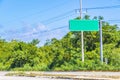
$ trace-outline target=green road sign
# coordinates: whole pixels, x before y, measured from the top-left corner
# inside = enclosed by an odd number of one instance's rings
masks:
[[[98,31],[99,29],[99,21],[97,20],[71,20],[70,19],[69,24],[70,31]]]

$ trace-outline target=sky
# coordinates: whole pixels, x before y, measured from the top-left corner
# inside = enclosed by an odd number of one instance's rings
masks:
[[[78,10],[80,7],[80,0],[0,0],[0,37],[7,40],[8,41],[10,41],[14,39],[22,41],[29,42],[33,40],[34,39],[38,39],[40,40],[40,44],[38,45],[42,46],[45,42],[48,39],[55,38],[60,39],[64,36],[69,32],[69,20],[73,19],[79,16],[79,12]],[[119,17],[120,11],[120,0],[82,0],[82,8],[83,8],[82,12],[83,12],[82,16],[87,15],[85,14],[92,16],[90,17],[98,16],[102,16],[105,18],[103,19],[110,22],[108,23],[114,24],[118,24],[116,25],[120,26],[120,15]],[[98,9],[100,7],[102,7],[102,9]],[[97,9],[95,9],[96,7]],[[106,8],[107,7],[109,8]],[[110,21],[111,20],[113,21]]]

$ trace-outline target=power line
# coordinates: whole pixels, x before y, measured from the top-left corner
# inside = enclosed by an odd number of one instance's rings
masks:
[[[118,19],[113,19],[109,20],[105,20],[103,21],[108,22],[116,24],[120,24],[120,20]]]
[[[115,19],[111,20],[104,20],[106,21],[115,22],[120,21],[119,19]]]
[[[54,17],[48,19],[40,22],[43,22],[41,23],[49,24],[54,22],[57,21],[64,19],[70,15],[73,15],[74,13],[73,14],[74,10],[70,10],[70,11],[64,13]],[[98,7],[84,8],[81,9],[85,10],[91,10],[104,9],[109,9],[116,8],[120,8],[120,5],[116,5],[114,6],[110,6]],[[32,34],[34,35],[42,33],[50,32],[61,29],[66,28],[68,28],[67,24],[66,26],[59,27],[57,28],[53,28],[49,30],[39,32],[35,33]],[[49,10],[52,10],[50,8],[47,10],[47,9],[39,12],[37,13],[36,14],[42,14],[43,13]],[[106,21],[115,22],[119,22],[120,20],[104,20]],[[33,14],[30,16],[34,15],[36,15],[34,14]],[[55,9],[57,7],[56,5]],[[26,16],[22,17],[23,18]],[[78,10],[79,10],[79,9],[78,8]]]
[[[120,8],[120,5],[114,5],[112,6],[107,6],[101,7],[97,7],[85,8],[81,8],[84,10],[91,10],[104,9],[109,9],[116,8]],[[77,10],[81,10],[79,9],[74,9]]]
[[[61,20],[68,16],[70,13],[70,15],[74,15],[73,14],[72,12],[75,10],[72,10],[67,12],[52,18],[48,19],[44,21],[40,21],[47,24],[51,23],[55,21]],[[87,8],[82,8],[85,9],[89,9],[87,10],[96,9],[102,9],[115,8],[120,8],[120,5],[115,5],[117,6],[111,6],[99,7]],[[116,21],[120,21],[120,20],[106,20],[108,21],[115,22]],[[65,16],[66,14],[67,16]]]
[[[115,6],[110,6],[98,7],[87,8],[83,8],[84,10],[88,9],[87,10],[100,9],[107,9],[116,8],[120,8],[120,5],[113,5]]]
[[[40,21],[46,24],[46,25],[51,23],[56,22],[60,20],[65,19],[65,18],[73,15],[76,14],[72,12],[75,10],[72,10],[67,12],[52,18],[42,21]],[[42,31],[38,33],[40,33],[43,33],[53,31],[55,30],[64,28],[64,26],[62,27],[54,28],[50,30],[46,31]],[[33,33],[33,34],[37,34],[37,33]],[[66,15],[68,16],[65,16]]]
[[[68,28],[68,26],[67,25],[60,27],[51,29],[49,30],[39,32],[33,33],[35,35],[40,33],[44,33],[53,31],[65,28]]]
[[[58,28],[54,28],[49,30],[41,31],[40,32],[36,32],[32,34],[35,35],[41,33],[51,32],[59,29],[68,28],[68,25],[65,26],[59,27]],[[113,21],[118,21],[118,20],[115,20],[113,19],[113,20],[112,19],[111,20],[104,20],[104,21],[112,21],[113,22]],[[119,20],[120,21],[120,20]]]
[[[40,11],[36,13],[35,13],[28,16],[32,16],[36,14],[41,14],[45,12],[50,11],[53,9],[57,9],[57,8],[62,6],[69,2],[70,1],[65,1],[59,4],[48,8]],[[24,15],[24,17],[25,17],[25,16]]]
[[[114,6],[110,6],[98,7],[86,8],[81,8],[84,10],[88,10],[101,9],[105,9],[116,8],[120,8],[120,5],[116,5]],[[60,15],[46,20],[45,21],[41,21],[41,22],[46,23],[48,23],[46,22],[51,23],[49,22],[47,22],[52,20],[58,18],[67,14],[68,13],[69,14],[73,12],[71,11],[75,11],[80,9],[75,9],[73,10],[72,10]],[[39,13],[40,14],[50,10],[52,9],[50,8],[54,8],[52,7],[41,11],[37,13],[36,14],[38,14]],[[57,6],[53,6],[56,8],[60,6],[59,5],[55,5]],[[31,16],[36,15],[34,14],[32,14]],[[26,16],[21,17],[24,18]],[[13,21],[8,21],[11,22]],[[62,2],[62,4],[63,4],[63,3]],[[61,4],[60,5],[61,7]],[[14,21],[15,21],[15,20],[14,19]]]
[[[33,16],[37,14],[39,14],[39,15],[52,10],[52,9],[56,9],[64,5],[69,2],[71,1],[65,1],[59,4],[45,9],[37,12],[29,15],[30,16],[26,15],[28,16],[24,16],[20,17],[21,19],[28,18],[31,16]],[[6,22],[8,23],[16,21],[18,19],[14,19],[14,20]]]
[[[75,10],[70,10],[72,11],[69,11],[65,13],[59,15],[48,19],[40,22],[47,24],[51,23],[55,21],[58,21],[70,16],[76,14],[72,12]],[[66,16],[65,17],[65,15],[66,15]]]
[[[59,15],[48,19],[47,20],[39,21],[42,23],[46,24],[46,25],[54,22],[55,20],[55,22],[66,18],[67,17],[71,16],[75,14],[74,12],[74,8],[73,10],[71,10]],[[14,22],[14,21],[13,20],[13,22]]]
[[[59,27],[58,28],[53,28],[54,29],[48,30],[48,31],[44,31],[42,33],[45,33],[45,32],[51,32],[51,31],[58,30],[58,29],[62,29],[68,27],[68,25],[65,26]],[[118,20],[105,20],[105,21],[118,21]],[[119,21],[120,21],[120,20]]]
[[[66,28],[67,27],[68,28],[67,24],[66,26],[58,27],[59,28],[54,28],[50,30],[48,30],[48,32],[60,29]]]

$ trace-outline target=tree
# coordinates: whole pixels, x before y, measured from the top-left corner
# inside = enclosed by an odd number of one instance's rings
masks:
[[[83,19],[88,20],[90,19],[90,16],[89,15],[85,15],[83,18]]]
[[[39,44],[40,41],[37,39],[33,39],[30,43],[30,44],[35,45]]]

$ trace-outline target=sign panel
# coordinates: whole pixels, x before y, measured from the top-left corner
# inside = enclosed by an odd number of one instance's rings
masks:
[[[99,21],[97,20],[71,20],[70,19],[69,24],[70,31],[99,31]]]

